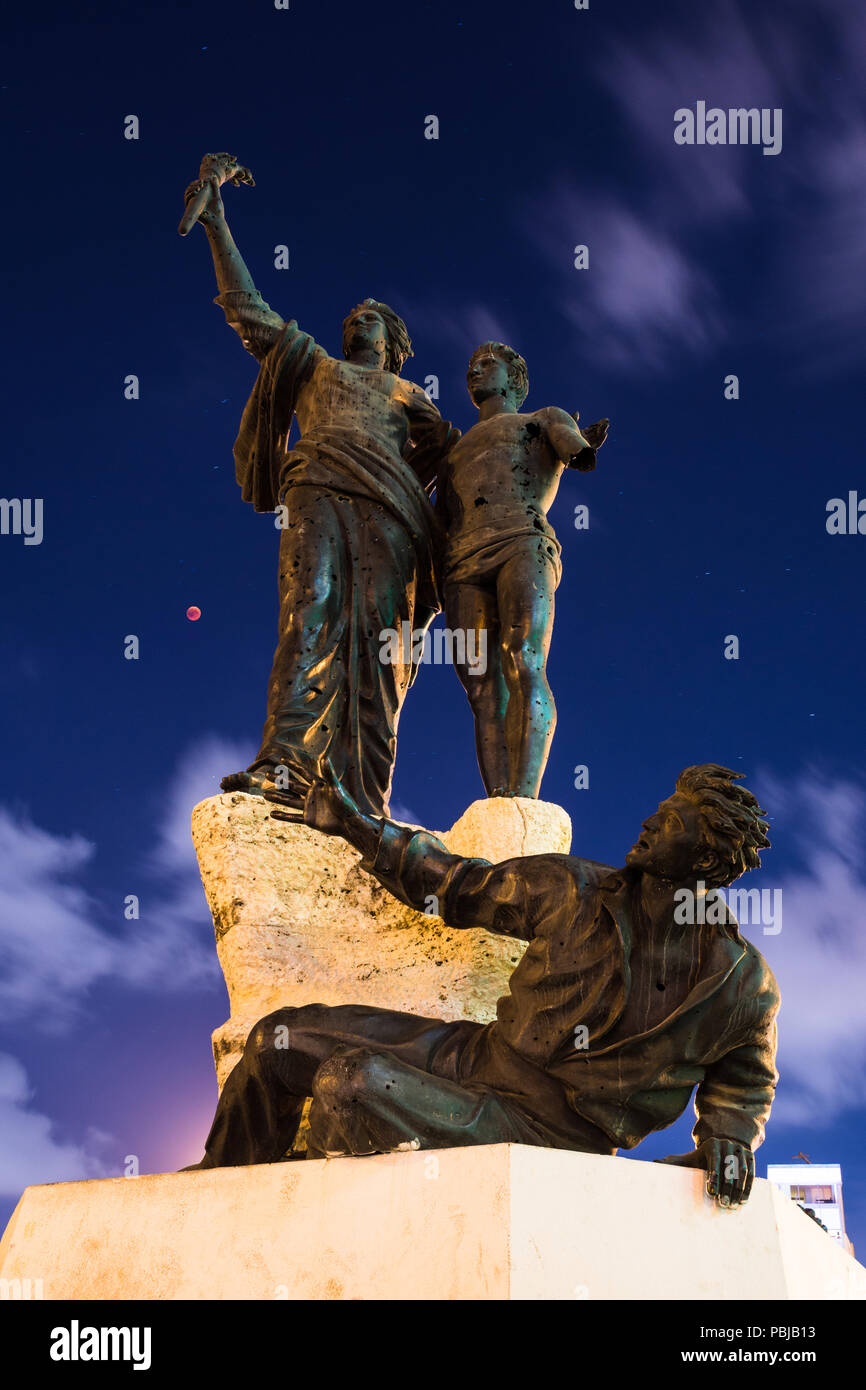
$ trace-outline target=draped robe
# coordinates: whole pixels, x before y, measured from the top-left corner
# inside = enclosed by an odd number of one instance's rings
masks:
[[[320,760],[326,756],[362,810],[376,816],[387,815],[400,709],[418,668],[410,650],[396,654],[383,635],[407,622],[414,631],[423,632],[439,608],[436,573],[441,530],[425,490],[455,433],[420,388],[388,371],[333,359],[292,321],[282,325],[263,354],[258,378],[243,415],[235,449],[236,475],[244,497],[260,512],[283,508],[279,566],[279,633],[268,690],[267,712],[260,751],[250,770],[287,766],[294,788],[308,788]],[[293,414],[297,416],[301,438],[287,448]]]

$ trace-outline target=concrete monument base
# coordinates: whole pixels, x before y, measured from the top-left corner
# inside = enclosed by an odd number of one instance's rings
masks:
[[[0,1278],[14,1297],[15,1281],[41,1281],[45,1299],[226,1300],[749,1300],[866,1298],[866,1270],[770,1183],[757,1179],[749,1203],[739,1211],[723,1211],[706,1197],[702,1173],[638,1161],[504,1144],[500,1145],[248,1167],[29,1187],[24,1193],[0,1245]]]

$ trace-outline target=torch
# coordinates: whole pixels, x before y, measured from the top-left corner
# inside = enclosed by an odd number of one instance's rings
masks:
[[[186,236],[195,224],[209,198],[212,184],[215,180],[219,186],[226,182],[230,182],[236,186],[243,184],[254,186],[254,180],[250,171],[246,167],[239,165],[235,156],[224,153],[206,154],[201,161],[199,179],[190,185],[185,192],[186,209],[178,228],[180,236]]]

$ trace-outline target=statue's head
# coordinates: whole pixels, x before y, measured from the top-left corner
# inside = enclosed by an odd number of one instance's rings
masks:
[[[765,814],[752,793],[736,783],[744,775],[715,764],[687,767],[677,779],[674,794],[661,803],[657,811],[643,822],[641,835],[627,856],[627,864],[660,879],[681,884],[702,880],[708,889],[727,886],[748,870],[760,867],[759,851],[769,847]]]
[[[512,348],[502,343],[490,341],[480,345],[472,354],[467,373],[467,382],[469,393],[475,405],[480,407],[483,401],[495,395],[506,397],[517,410],[526,398],[529,388],[528,372],[525,360]]]
[[[343,323],[342,349],[344,357],[350,360],[358,351],[371,348],[383,351],[385,368],[398,375],[405,360],[412,355],[411,341],[404,322],[387,304],[368,298],[351,310]]]

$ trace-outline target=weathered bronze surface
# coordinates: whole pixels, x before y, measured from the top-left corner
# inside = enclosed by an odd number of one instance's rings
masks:
[[[512,1141],[610,1155],[671,1124],[684,1111],[696,1083],[695,1152],[662,1160],[705,1168],[708,1192],[726,1207],[747,1200],[775,1086],[777,987],[770,969],[720,899],[715,912],[695,910],[686,921],[676,905],[728,884],[760,863],[759,851],[768,846],[763,811],[731,770],[712,764],[685,769],[671,794],[646,821],[621,870],[572,855],[531,855],[497,864],[451,855],[436,837],[366,816],[327,766],[306,797],[304,820],[325,833],[342,835],[362,853],[364,867],[400,900],[423,910],[434,897],[444,921],[455,929],[483,928],[530,942],[492,1024],[437,1020],[356,1005],[281,1009],[258,1022],[220,1098],[202,1168],[273,1161],[287,1154],[307,1097],[312,1097],[308,1151],[312,1157]]]
[[[438,839],[386,819],[399,713],[423,650],[419,643],[443,596],[448,628],[463,635],[457,669],[474,715],[479,762],[487,794],[537,797],[555,725],[555,707],[546,674],[561,550],[547,516],[565,468],[593,469],[609,421],[578,429],[576,416],[552,407],[521,415],[529,383],[524,359],[503,343],[483,343],[469,361],[468,385],[480,419],[462,440],[419,388],[399,375],[411,347],[404,323],[387,305],[367,299],[344,320],[341,361],[263,302],[229,232],[219,191],[222,182],[253,182],[232,155],[210,155],[188,191],[181,234],[201,220],[212,248],[221,306],[260,368],[235,444],[236,475],[245,499],[280,521],[280,623],[262,745],[252,768],[224,779],[224,788],[259,791],[283,808],[273,814],[343,836],[363,854],[362,865],[403,903],[437,912],[454,929],[483,928],[529,942],[492,1023],[450,1022],[356,1004],[281,1009],[258,1022],[222,1092],[201,1168],[285,1158],[310,1098],[309,1156],[513,1141],[610,1155],[673,1123],[695,1093],[695,1151],[661,1160],[705,1168],[708,1192],[727,1207],[747,1200],[775,1086],[777,984],[760,954],[743,937],[717,890],[758,865],[768,829],[754,796],[736,783],[740,775],[713,763],[685,770],[618,869],[576,856],[538,855],[493,864],[452,855]],[[293,418],[301,437],[288,447]]]
[[[479,412],[479,421],[452,448],[439,486],[439,504],[448,531],[442,572],[446,626],[464,634],[465,650],[475,655],[483,648],[487,661],[455,663],[475,719],[476,749],[487,795],[538,796],[555,726],[555,703],[545,672],[554,619],[554,594],[561,576],[560,545],[547,518],[565,467],[586,471],[595,468],[597,451],[606,437],[609,420],[601,420],[581,432],[575,417],[553,406],[527,414],[517,413],[529,390],[525,360],[507,345],[490,341],[477,348],[470,361],[467,378],[470,395]]]
[[[212,181],[216,180],[218,188],[223,182],[230,182],[236,186],[243,184],[254,186],[254,180],[249,170],[239,165],[235,156],[224,152],[205,155],[201,163],[199,179],[187,188],[185,198],[185,211],[178,228],[180,236],[186,236],[195,224],[210,201],[212,192]]]
[[[399,375],[412,346],[402,320],[386,305],[368,299],[351,311],[343,324],[343,360],[332,357],[292,320],[287,322],[262,301],[228,228],[219,189],[222,182],[248,175],[230,156],[205,156],[201,178],[187,189],[188,211],[180,230],[196,208],[210,240],[220,294],[216,300],[261,368],[246,408],[234,452],[242,495],[259,511],[276,511],[281,525],[279,569],[279,635],[268,691],[267,715],[260,750],[250,769],[223,779],[224,790],[258,791],[274,785],[288,789],[300,807],[321,759],[327,756],[361,808],[375,815],[387,814],[400,708],[417,669],[418,650],[403,648],[390,662],[379,659],[383,629],[424,631],[439,607],[435,571],[438,524],[427,493],[445,449],[457,437],[420,388]],[[293,415],[297,418],[301,438],[287,447]]]
[[[198,180],[188,186],[181,235],[201,220],[210,238],[222,309],[261,368],[235,443],[236,473],[245,498],[259,511],[277,511],[282,525],[279,571],[280,619],[261,748],[251,768],[223,779],[224,790],[289,789],[298,809],[322,758],[328,758],[362,810],[387,815],[400,709],[423,654],[423,637],[443,594],[447,628],[457,636],[455,665],[473,711],[479,763],[487,795],[538,796],[557,716],[546,672],[561,565],[559,544],[547,517],[564,468],[592,469],[607,432],[607,419],[580,430],[576,418],[555,407],[519,414],[529,383],[524,359],[503,343],[485,342],[471,357],[467,380],[480,420],[461,440],[420,388],[398,375],[412,348],[404,324],[388,306],[369,299],[352,311],[343,325],[343,362],[330,356],[292,320],[286,322],[263,302],[229,231],[219,189],[224,182],[253,184],[252,175],[230,154],[205,155]],[[301,438],[288,448],[292,419],[297,418]],[[436,486],[436,517],[428,497]]]

